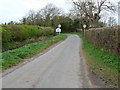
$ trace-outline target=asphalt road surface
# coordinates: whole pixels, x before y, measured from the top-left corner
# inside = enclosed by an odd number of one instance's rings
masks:
[[[89,88],[91,87],[90,80],[88,79],[85,67],[85,65],[83,62],[82,56],[80,55],[81,49],[81,42],[80,38],[76,35],[69,35],[67,39],[47,52],[44,54],[38,57],[32,61],[26,64],[12,72],[7,75],[4,76],[2,80],[2,87],[5,88]]]

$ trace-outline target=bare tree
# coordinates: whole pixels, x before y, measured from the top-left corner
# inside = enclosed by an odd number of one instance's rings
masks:
[[[108,10],[106,11],[110,10],[115,11],[115,7],[112,3],[107,0],[78,0],[76,1],[72,0],[73,4],[79,8],[81,14],[82,11],[83,14],[82,14],[84,17],[88,17],[89,18],[91,22],[93,27],[97,27],[98,25],[98,23],[101,17],[100,18],[100,13],[104,10]]]
[[[33,25],[35,24],[35,16],[36,14],[34,10],[29,10],[28,14],[21,19],[23,20],[20,20],[22,24],[26,24]]]
[[[62,15],[63,11],[57,7],[52,4],[47,4],[46,6],[38,11],[37,12],[33,10],[29,10],[28,14],[24,17],[23,17],[21,21],[23,25],[24,24],[34,25],[47,26],[52,26],[52,21],[54,17]]]
[[[70,10],[69,17],[73,19],[80,18],[84,15],[83,14],[82,10],[79,9],[81,8],[77,7],[79,6],[73,5],[72,9]]]
[[[109,17],[108,22],[108,26],[117,26],[117,22],[115,18],[113,17]]]
[[[38,25],[43,26],[44,24],[43,15],[42,17],[41,10],[40,10],[36,13],[35,18],[35,25]]]
[[[32,25],[34,25],[35,19],[35,11],[33,10],[29,10],[28,15],[28,19],[27,19],[29,24]]]
[[[58,8],[52,4],[47,4],[42,10],[41,8],[41,13],[43,17],[43,18],[45,21],[45,26],[51,26],[51,20],[56,16],[58,16],[62,14],[62,10]]]

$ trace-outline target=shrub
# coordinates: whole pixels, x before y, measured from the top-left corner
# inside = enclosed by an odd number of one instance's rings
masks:
[[[44,36],[54,35],[54,30],[52,28],[48,27],[39,27],[39,28],[35,26],[25,25],[2,25],[2,36],[3,34],[2,38],[2,42],[8,42],[13,40],[16,41],[20,41],[31,38],[35,37]]]
[[[7,42],[11,40],[12,40],[12,34],[10,30],[5,30],[3,27],[2,30],[2,42],[5,43],[3,42]]]
[[[40,28],[41,30],[41,35],[44,36],[54,35],[54,30],[50,27],[42,27]]]
[[[113,26],[115,27],[110,27],[96,28],[92,28],[86,31],[85,36],[87,37],[88,41],[102,48],[103,48],[108,52],[112,54],[118,55],[120,58],[120,48],[119,50],[120,46],[119,36],[118,38],[120,31],[120,26]]]

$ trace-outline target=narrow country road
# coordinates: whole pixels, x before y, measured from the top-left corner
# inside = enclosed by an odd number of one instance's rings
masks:
[[[5,76],[3,78],[2,84],[3,88],[90,88],[91,86],[91,85],[86,73],[86,68],[85,70],[84,65],[82,57],[80,54],[81,50],[81,42],[80,38],[76,35],[69,35],[67,39],[61,43],[50,50],[46,53],[40,56],[34,60],[26,64],[12,72]]]

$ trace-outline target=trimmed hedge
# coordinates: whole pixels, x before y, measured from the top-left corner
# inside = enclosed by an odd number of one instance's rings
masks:
[[[5,43],[11,41],[20,41],[30,38],[44,36],[54,35],[54,30],[50,27],[41,27],[37,26],[23,25],[2,25],[2,40],[3,44],[5,41]]]
[[[120,38],[118,37],[120,32],[120,26],[115,26],[113,27],[96,28],[93,28],[86,31],[85,36],[87,37],[88,41],[95,44],[96,45],[105,49],[109,52],[117,55],[120,56]]]

